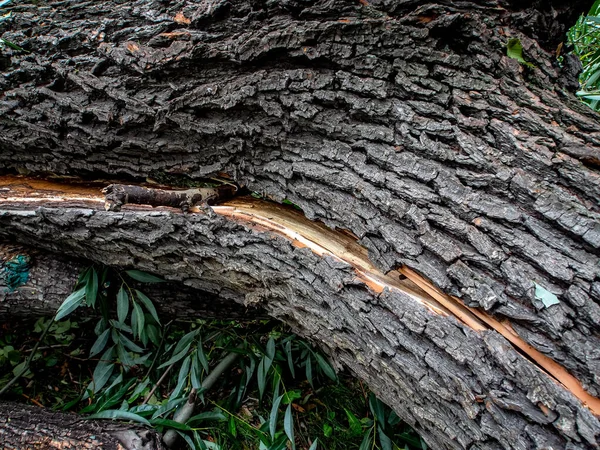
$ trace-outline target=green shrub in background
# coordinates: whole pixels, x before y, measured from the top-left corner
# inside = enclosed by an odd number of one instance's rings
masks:
[[[576,94],[594,110],[600,111],[600,0],[596,0],[590,10],[587,16],[582,15],[574,26],[567,32],[568,43],[574,47],[574,52],[580,59],[583,66],[583,70],[580,76],[581,89]]]

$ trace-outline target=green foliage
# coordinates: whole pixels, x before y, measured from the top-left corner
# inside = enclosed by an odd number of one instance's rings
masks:
[[[72,294],[64,301],[57,314],[61,321],[39,320],[32,329],[37,334],[49,326],[49,332],[43,343],[59,342],[61,352],[39,351],[24,382],[13,386],[11,393],[37,397],[35,401],[64,410],[75,409],[91,418],[127,420],[151,426],[159,432],[174,430],[188,447],[194,449],[268,450],[299,449],[424,449],[419,438],[392,411],[348,376],[339,377],[325,355],[294,335],[286,333],[281,324],[265,321],[244,323],[208,321],[163,323],[150,298],[143,292],[145,283],[163,281],[151,275],[137,271],[117,272],[111,269],[90,267],[81,274]],[[0,334],[0,374],[5,366],[17,371],[23,362],[25,349],[16,347],[17,337],[10,333]],[[78,308],[87,306],[98,312],[100,316],[81,328],[90,359],[80,358],[82,351],[72,332],[78,325],[66,317]],[[174,412],[187,401],[195,391],[201,404],[195,414],[182,424],[174,420]],[[220,374],[214,386],[205,387],[204,382],[225,357],[238,352],[237,366]],[[49,394],[37,390],[49,384],[62,386]],[[39,379],[42,371],[48,375]]]
[[[587,16],[582,15],[571,29],[567,32],[568,43],[572,45],[575,53],[580,59],[584,67],[579,79],[581,88],[577,95],[581,97],[583,101],[596,111],[600,110],[600,0],[596,0],[590,10]]]
[[[523,48],[521,43],[518,38],[510,38],[507,43],[507,56],[518,61],[519,63],[524,65],[530,68],[535,68],[535,65],[525,60],[523,56]]]

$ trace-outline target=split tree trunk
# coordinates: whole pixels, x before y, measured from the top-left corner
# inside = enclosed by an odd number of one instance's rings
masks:
[[[531,448],[598,447],[599,419],[567,388],[539,369],[541,357],[527,359],[494,330],[503,327],[510,341],[512,332],[580,381],[592,410],[600,394],[600,139],[600,122],[573,96],[574,75],[557,67],[553,51],[569,25],[587,6],[584,2],[522,3],[490,0],[486,2],[288,1],[270,3],[210,0],[166,3],[143,0],[128,2],[49,2],[43,6],[17,5],[4,37],[32,51],[3,58],[5,75],[0,81],[0,161],[4,170],[138,181],[168,173],[185,174],[193,178],[227,174],[244,187],[278,201],[287,199],[301,207],[307,218],[354,234],[380,272],[413,270],[481,315],[500,321],[488,331],[452,318],[447,307],[432,306],[420,290],[413,296],[392,276],[382,293],[364,276],[365,262],[346,234],[320,236],[353,249],[319,255],[272,233],[277,231],[248,220],[231,221],[235,202],[210,215],[130,207],[116,213],[82,200],[71,205],[1,202],[0,236],[49,250],[121,267],[138,267],[211,293],[232,292],[231,300],[259,305],[329,351],[333,359],[360,376],[435,448]],[[530,69],[505,56],[507,39],[520,38]],[[546,308],[535,294],[536,285],[557,295],[559,303]],[[293,231],[317,233],[309,224],[293,218]]]

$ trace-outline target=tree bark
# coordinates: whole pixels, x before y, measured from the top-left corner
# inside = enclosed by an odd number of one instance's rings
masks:
[[[160,450],[164,448],[156,433],[137,427],[133,427],[120,424],[111,424],[105,421],[85,421],[76,415],[62,413],[14,403],[0,403],[0,440],[5,450],[42,449],[79,450],[96,449],[100,448],[108,450]]]
[[[0,159],[4,171],[50,172],[96,180],[139,182],[168,174],[185,174],[193,179],[226,174],[242,186],[277,201],[288,200],[301,207],[307,218],[350,233],[329,232],[294,215],[283,232],[269,222],[270,207],[241,199],[215,208],[215,216],[125,205],[122,212],[103,212],[98,192],[87,200],[73,197],[85,187],[62,188],[71,203],[2,200],[0,237],[115,266],[140,268],[212,293],[234,292],[229,298],[244,304],[258,304],[328,350],[336,361],[352,369],[435,448],[491,448],[598,447],[600,423],[573,390],[540,371],[540,366],[556,377],[548,359],[576,378],[587,395],[590,408],[600,395],[600,176],[600,126],[596,115],[566,90],[575,80],[556,65],[552,50],[584,2],[437,2],[284,1],[271,3],[210,1],[168,3],[141,1],[96,3],[50,2],[42,7],[16,6],[5,37],[32,51],[4,58],[5,76],[0,82]],[[530,69],[505,56],[508,38],[520,38]],[[545,290],[555,294],[560,303],[546,308],[540,297]],[[305,243],[322,231],[320,247]],[[352,249],[332,251],[332,241]],[[439,304],[455,296],[463,303]]]

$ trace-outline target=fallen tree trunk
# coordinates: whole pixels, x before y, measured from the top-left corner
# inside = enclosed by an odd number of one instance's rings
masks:
[[[101,197],[73,198],[84,187],[62,189],[70,204],[21,198],[2,202],[1,237],[119,267],[137,267],[218,294],[221,288],[235,293],[232,300],[255,303],[328,349],[333,358],[361,377],[435,448],[516,448],[597,446],[600,426],[593,412],[600,393],[600,295],[599,122],[567,89],[573,86],[574,77],[556,66],[551,52],[582,3],[516,6],[509,2],[441,2],[437,4],[321,2],[264,4],[215,2],[163,4],[143,0],[128,3],[52,4],[34,11],[27,5],[15,7],[7,38],[35,51],[6,59],[0,108],[0,157],[3,169],[78,175],[88,180],[107,178],[133,182],[175,173],[197,178],[224,173],[254,192],[301,206],[307,218],[350,233],[313,235],[324,228],[297,217],[288,219],[286,231],[272,224],[270,207],[245,200],[215,207],[216,216],[124,206],[123,212],[104,212]],[[507,39],[518,38],[533,69],[505,56]],[[553,299],[559,302],[547,308],[542,299]],[[294,240],[302,250],[272,233]]]
[[[68,450],[95,449],[101,448],[108,450],[160,450],[164,449],[158,434],[141,428],[96,421],[84,421],[76,415],[57,412],[35,407],[12,403],[0,403],[0,440],[5,450],[18,450],[35,448]]]

